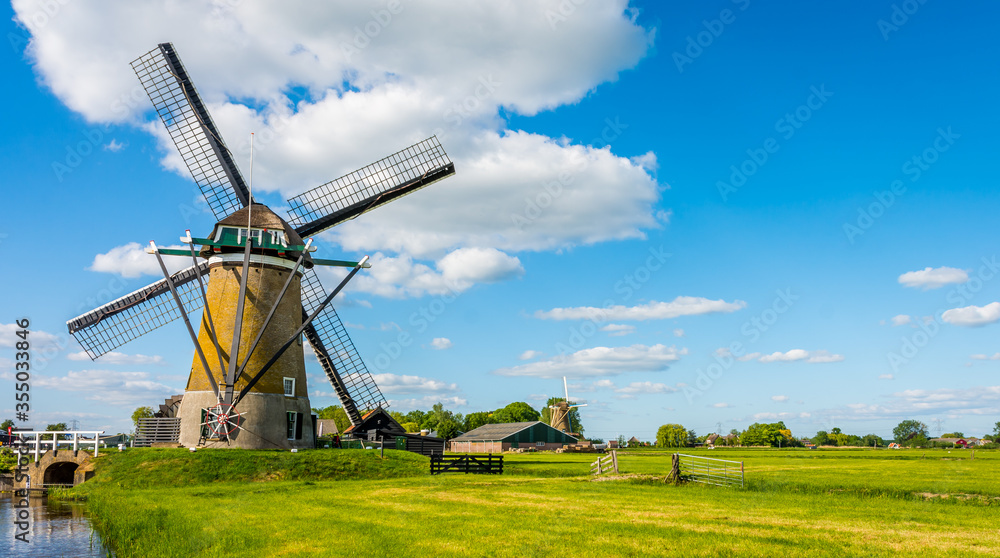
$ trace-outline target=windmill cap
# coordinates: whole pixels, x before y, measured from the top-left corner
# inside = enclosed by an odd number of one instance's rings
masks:
[[[249,227],[255,229],[265,229],[271,231],[283,231],[286,243],[290,246],[303,246],[305,242],[294,228],[264,204],[254,202],[219,221],[212,230],[211,238],[215,238],[221,227],[227,227],[246,228],[250,218]],[[211,247],[206,246],[201,249],[200,255],[207,258],[213,255]],[[308,253],[303,261],[303,268],[313,268],[312,258]],[[288,252],[288,257],[293,259],[298,257],[298,252]]]

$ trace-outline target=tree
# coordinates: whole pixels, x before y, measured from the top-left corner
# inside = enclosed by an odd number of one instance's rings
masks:
[[[401,426],[406,432],[411,433],[417,433],[420,429],[420,425],[414,422],[401,422]]]
[[[423,424],[426,418],[427,413],[419,410],[413,410],[405,415],[405,420],[408,422],[413,422],[419,425]]]
[[[874,434],[869,434],[862,437],[862,444],[867,447],[880,447],[885,445],[884,440],[880,437]]]
[[[139,420],[145,418],[153,418],[154,414],[153,409],[147,406],[136,408],[131,417],[136,430],[138,430]]]
[[[994,427],[993,433],[994,439],[996,439],[1000,438],[1000,421],[997,421]]]
[[[787,429],[783,422],[780,421],[775,423],[754,423],[743,432],[741,436],[741,442],[746,446],[778,446],[781,441],[785,439],[781,432]]]
[[[452,418],[446,418],[438,422],[436,429],[437,431],[437,436],[446,440],[456,437],[461,429],[461,424]]]
[[[351,426],[350,420],[342,406],[335,405],[320,409],[313,408],[312,411],[317,414],[317,418],[326,420],[330,419],[334,420],[339,433],[342,433]]]
[[[5,447],[0,449],[0,474],[8,474],[12,473],[18,460],[17,456],[12,449]]]
[[[688,435],[688,430],[681,425],[672,423],[663,425],[657,430],[656,443],[658,447],[682,447],[687,443]]]
[[[485,412],[475,412],[466,415],[464,425],[465,431],[467,432],[484,425],[496,423],[493,416],[493,413]]]
[[[964,434],[960,432],[952,432],[950,433],[943,434],[939,437],[946,438],[965,438]]]
[[[55,423],[53,424],[48,424],[46,427],[46,431],[50,432],[59,431],[67,431],[69,426],[65,423]],[[52,440],[54,435],[43,435],[40,437],[44,440]],[[60,435],[60,439],[70,439],[69,435],[65,434]]]
[[[893,430],[893,434],[896,442],[902,444],[911,438],[918,435],[926,438],[929,436],[926,424],[912,419],[908,419],[899,423]]]
[[[513,402],[502,408],[494,411],[493,415],[496,423],[504,423],[527,422],[540,420],[540,414],[533,408],[525,402]]]
[[[445,409],[442,403],[439,402],[433,405],[431,412],[425,414],[421,427],[431,430],[438,430],[438,437],[447,437],[442,434],[442,428],[449,432],[452,427],[449,423],[449,421],[454,423],[454,432],[457,433],[462,427],[464,420],[461,414],[456,414]]]
[[[10,419],[3,421],[3,423],[0,423],[0,429],[4,430],[5,431],[9,428],[13,428],[15,425],[14,421]]]
[[[551,424],[551,406],[564,400],[566,398],[557,396],[549,398],[541,412],[539,420],[547,424]],[[569,415],[570,421],[570,426],[573,432],[578,433],[583,433],[584,431],[580,417],[579,408],[574,407],[570,409]],[[569,405],[574,405],[577,403],[570,401]]]

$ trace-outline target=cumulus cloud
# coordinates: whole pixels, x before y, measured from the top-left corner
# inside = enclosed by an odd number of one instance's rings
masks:
[[[418,398],[390,399],[388,401],[389,406],[395,410],[403,411],[417,409],[425,410],[431,408],[434,404],[441,403],[447,409],[452,409],[456,407],[464,407],[468,405],[467,399],[457,396],[441,397],[430,395]]]
[[[631,399],[638,395],[657,394],[666,394],[678,392],[680,388],[663,383],[646,381],[644,382],[632,382],[625,386],[613,390],[618,394],[620,399]],[[608,380],[601,380],[594,383],[594,387],[612,387],[615,385]]]
[[[766,420],[778,420],[801,419],[812,417],[809,412],[802,412],[798,413],[784,412],[777,413],[771,412],[764,412],[751,415],[750,419],[755,421]]]
[[[363,274],[356,276],[351,285],[353,291],[373,294],[389,298],[419,297],[426,295],[443,295],[463,292],[478,283],[492,283],[523,275],[524,270],[519,259],[492,248],[462,248],[449,253],[437,263],[436,270],[427,265],[416,262],[408,255],[393,257],[379,252],[370,258],[372,267]]]
[[[614,337],[627,335],[635,331],[635,326],[623,324],[608,324],[600,328],[600,330],[608,333],[608,335]]]
[[[440,337],[442,338],[434,338],[431,343],[431,348],[438,350],[444,350],[449,348],[453,345],[451,339]]]
[[[530,360],[538,357],[543,355],[543,353],[538,351],[532,350],[526,350],[517,358],[520,360]]]
[[[102,355],[97,361],[103,364],[126,365],[147,365],[151,364],[160,365],[164,364],[163,357],[158,355],[150,356],[138,354],[131,355],[112,351]],[[67,355],[67,359],[75,361],[90,361],[91,359],[86,351],[72,353]]]
[[[67,338],[44,331],[29,327],[26,341],[30,342],[29,343],[32,349],[62,349],[66,347],[68,342]],[[15,323],[0,324],[0,347],[4,347],[15,348],[17,342],[25,341],[17,333],[26,329],[19,326]]]
[[[673,329],[673,333],[675,337],[684,337],[685,333],[684,329],[677,328],[679,329]]]
[[[63,377],[41,376],[33,376],[33,388],[44,388],[70,392],[85,399],[115,406],[128,407],[147,405],[163,400],[173,395],[183,392],[183,388],[171,387],[152,380],[151,375],[145,372],[131,372],[104,370],[83,370],[79,371],[70,371]]]
[[[793,349],[786,352],[775,352],[770,354],[750,353],[738,358],[742,361],[757,360],[762,363],[802,361],[809,363],[824,363],[839,362],[844,360],[844,356],[837,354],[832,354],[825,350],[815,351],[810,351],[799,349]]]
[[[789,397],[785,395],[773,395],[775,396],[771,396],[771,400],[777,402],[787,402],[789,399]]]
[[[494,370],[493,373],[505,376],[527,376],[547,378],[556,378],[567,376],[579,378],[588,377],[617,375],[628,372],[651,371],[661,371],[667,369],[671,363],[676,362],[686,350],[680,350],[660,344],[648,346],[638,344],[627,347],[597,347],[581,350],[574,353],[559,355],[547,359],[512,367]]]
[[[545,13],[558,8],[556,0],[533,3],[408,4],[381,23],[367,4],[333,5],[299,2],[276,5],[243,2],[236,7],[207,0],[190,0],[166,10],[154,2],[60,3],[58,17],[47,17],[44,26],[34,23],[47,7],[39,0],[14,0],[15,18],[33,33],[28,52],[40,80],[68,107],[93,123],[132,123],[157,136],[164,154],[163,166],[187,177],[188,171],[159,123],[148,123],[149,105],[128,64],[156,44],[150,37],[170,37],[240,166],[248,169],[248,133],[255,130],[254,190],[294,196],[435,133],[458,168],[458,176],[337,227],[321,236],[348,250],[389,256],[430,284],[410,290],[386,276],[358,283],[369,292],[390,297],[436,295],[450,275],[461,285],[519,276],[520,264],[500,257],[523,251],[553,250],[613,240],[643,238],[647,230],[660,227],[665,215],[655,214],[663,187],[652,176],[658,165],[655,152],[630,159],[588,144],[589,138],[555,138],[508,128],[504,114],[528,115],[573,103],[638,63],[651,48],[655,31],[638,25],[624,0],[580,4],[571,17],[553,28]],[[145,263],[122,260],[126,254],[105,254],[110,261],[95,262],[94,269],[136,276],[150,272]],[[358,30],[370,26],[379,32],[357,45]],[[400,281],[415,277],[399,273]]]
[[[556,308],[546,311],[536,311],[535,317],[540,319],[557,320],[590,320],[594,321],[627,320],[638,321],[668,319],[683,316],[720,312],[729,313],[744,308],[747,304],[743,301],[727,302],[723,300],[712,300],[701,297],[679,296],[670,302],[660,302],[652,301],[646,304],[629,307],[618,305],[608,308],[590,307]]]
[[[927,267],[922,270],[907,272],[899,276],[898,281],[903,286],[925,290],[935,289],[950,284],[964,283],[968,281],[968,273],[960,269],[949,267],[943,267],[935,268]]]
[[[850,404],[840,408],[824,410],[823,415],[833,420],[863,420],[905,419],[923,416],[938,416],[945,414],[956,416],[995,417],[1000,411],[1000,386],[978,386],[960,389],[944,388],[927,390],[915,389],[896,392],[886,397],[887,401],[873,404],[865,403]]]
[[[125,278],[135,278],[145,275],[162,277],[162,271],[155,256],[144,251],[148,245],[141,245],[135,241],[127,244],[113,248],[106,253],[96,255],[91,266],[87,270],[115,274]],[[190,259],[171,257],[164,257],[164,262],[170,273],[174,273],[192,265]],[[187,250],[187,246],[160,246],[160,248],[181,249]]]
[[[966,327],[977,327],[1000,321],[1000,302],[994,302],[981,307],[972,305],[967,307],[950,309],[946,311],[942,314],[942,320],[949,324]]]
[[[372,375],[382,392],[389,394],[400,394],[409,395],[423,393],[434,393],[439,394],[456,392],[460,389],[456,383],[449,383],[413,375],[399,375],[388,373]]]
[[[879,379],[888,380],[893,380],[895,375],[891,374],[882,374],[878,376]]]
[[[901,314],[893,317],[891,320],[893,326],[898,326],[905,325],[911,323],[911,318],[909,315]]]

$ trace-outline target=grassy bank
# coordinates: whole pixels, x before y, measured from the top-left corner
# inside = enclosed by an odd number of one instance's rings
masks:
[[[651,479],[669,470],[669,453],[646,452],[620,455],[622,473],[639,473],[639,478],[595,481],[586,475],[594,455],[519,454],[506,456],[504,476],[428,476],[426,458],[387,450],[385,462],[375,452],[359,450],[302,452],[298,454],[267,452],[201,452],[194,454],[157,450],[117,454],[99,466],[96,478],[70,493],[88,496],[88,508],[104,539],[113,542],[118,556],[539,556],[567,553],[585,556],[891,556],[900,555],[943,556],[993,555],[1000,544],[1000,508],[995,473],[1000,462],[996,452],[978,452],[975,460],[958,460],[943,452],[931,455],[879,452],[716,451],[708,456],[745,461],[750,486],[746,491],[686,484],[677,488]],[[913,495],[943,491],[981,494],[984,498],[971,500],[928,498]]]

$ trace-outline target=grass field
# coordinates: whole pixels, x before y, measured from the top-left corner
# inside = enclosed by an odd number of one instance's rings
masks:
[[[729,489],[693,484],[674,486],[660,482],[670,463],[669,452],[620,453],[619,463],[626,478],[595,480],[587,474],[594,455],[507,454],[504,476],[428,475],[426,458],[403,452],[387,452],[383,462],[373,450],[320,450],[295,454],[277,452],[134,450],[100,457],[97,477],[67,494],[88,499],[88,509],[105,541],[111,541],[118,556],[540,556],[562,554],[577,556],[995,556],[1000,545],[1000,451],[979,452],[934,450],[714,450],[697,454],[746,462],[747,489]]]

